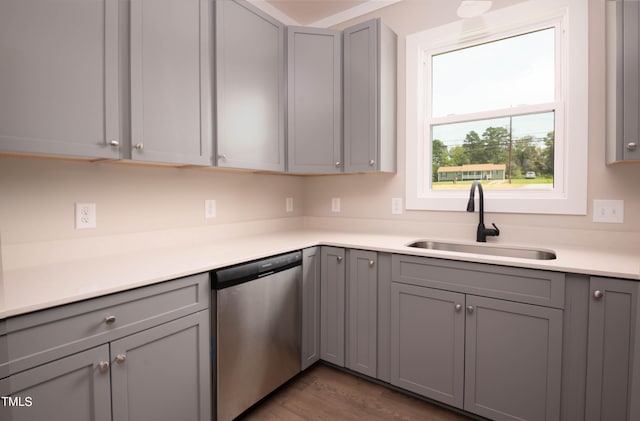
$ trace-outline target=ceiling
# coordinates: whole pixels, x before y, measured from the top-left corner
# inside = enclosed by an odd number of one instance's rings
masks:
[[[328,27],[365,14],[398,2],[402,0],[249,0],[256,6],[262,9],[282,22],[288,25],[297,25],[321,27]]]

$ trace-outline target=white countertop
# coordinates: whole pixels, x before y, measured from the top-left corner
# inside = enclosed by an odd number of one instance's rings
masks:
[[[640,256],[635,251],[629,252],[599,248],[567,246],[551,246],[542,248],[554,251],[558,257],[554,260],[534,260],[411,248],[406,245],[418,239],[444,240],[436,238],[419,238],[400,235],[389,235],[310,230],[300,230],[277,232],[178,247],[169,247],[131,253],[110,255],[7,270],[3,272],[4,302],[0,304],[0,319],[146,285],[177,278],[276,254],[317,245],[327,245],[464,261],[557,271],[562,272],[640,280]]]

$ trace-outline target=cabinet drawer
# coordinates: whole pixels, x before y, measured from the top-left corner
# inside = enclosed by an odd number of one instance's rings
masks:
[[[154,326],[208,308],[210,291],[208,274],[205,273],[67,305],[15,317],[6,321],[6,341],[7,356],[0,359],[0,371],[3,375],[12,374],[26,369]]]
[[[441,289],[526,303],[559,308],[564,308],[565,274],[541,270],[506,267],[494,265],[452,261],[413,256],[393,255],[392,262],[392,271],[393,281],[402,283]]]

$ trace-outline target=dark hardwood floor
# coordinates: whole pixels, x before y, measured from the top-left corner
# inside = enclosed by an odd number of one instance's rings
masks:
[[[242,417],[243,421],[266,420],[270,421],[287,420],[323,420],[386,421],[390,420],[443,421],[466,421],[472,419],[462,415],[403,394],[345,372],[323,364],[317,364],[292,380]]]

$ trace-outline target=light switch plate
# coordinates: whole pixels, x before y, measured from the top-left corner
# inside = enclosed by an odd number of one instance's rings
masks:
[[[339,198],[332,198],[331,201],[331,211],[334,212],[338,213],[341,212],[341,199]]]
[[[394,214],[402,214],[403,212],[403,202],[402,198],[392,198],[391,201],[391,213]]]
[[[285,204],[286,212],[289,213],[294,211],[294,205],[293,198],[291,197],[286,197]]]
[[[216,201],[212,199],[207,199],[206,198],[204,208],[205,206],[205,218],[207,219],[211,219],[216,218],[217,214],[216,203]]]
[[[593,200],[593,222],[610,223],[624,223],[624,200]]]

